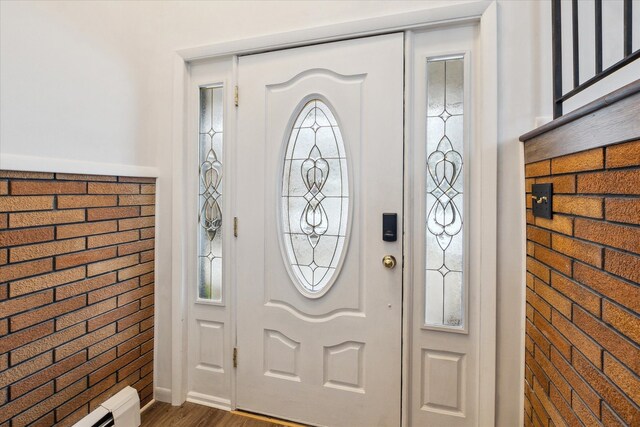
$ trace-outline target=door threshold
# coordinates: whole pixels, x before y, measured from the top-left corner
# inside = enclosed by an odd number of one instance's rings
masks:
[[[297,423],[268,416],[257,414],[236,409],[229,412],[235,415],[241,416],[257,420],[268,422],[272,424],[280,425],[288,427],[306,427],[306,425]]]

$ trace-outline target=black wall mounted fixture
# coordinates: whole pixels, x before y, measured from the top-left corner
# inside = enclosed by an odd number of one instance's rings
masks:
[[[539,217],[548,219],[552,219],[552,204],[553,188],[552,184],[532,184],[532,208],[534,217]]]
[[[397,213],[383,213],[382,224],[382,237],[383,241],[392,242],[397,241]]]

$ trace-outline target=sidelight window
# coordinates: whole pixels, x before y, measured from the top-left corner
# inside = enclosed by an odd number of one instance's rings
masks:
[[[427,82],[426,183],[426,224],[425,325],[430,326],[457,328],[464,329],[465,315],[464,311],[465,289],[464,254],[465,250],[464,229],[464,171],[463,167],[464,151],[464,58],[460,56],[427,60]]]
[[[223,222],[222,205],[222,198],[223,166],[222,161],[223,139],[223,86],[218,86],[200,88],[199,153],[199,199],[198,232],[198,299],[218,302],[222,301],[222,226]]]

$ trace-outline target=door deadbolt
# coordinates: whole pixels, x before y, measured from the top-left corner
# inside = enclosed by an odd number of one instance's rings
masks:
[[[382,260],[383,266],[389,269],[393,269],[396,266],[397,262],[395,257],[391,255],[385,255]]]

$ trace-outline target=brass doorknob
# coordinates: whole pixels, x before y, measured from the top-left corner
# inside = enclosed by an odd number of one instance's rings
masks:
[[[385,255],[382,260],[383,266],[389,269],[393,269],[396,265],[397,264],[396,259],[394,256],[390,255]]]

